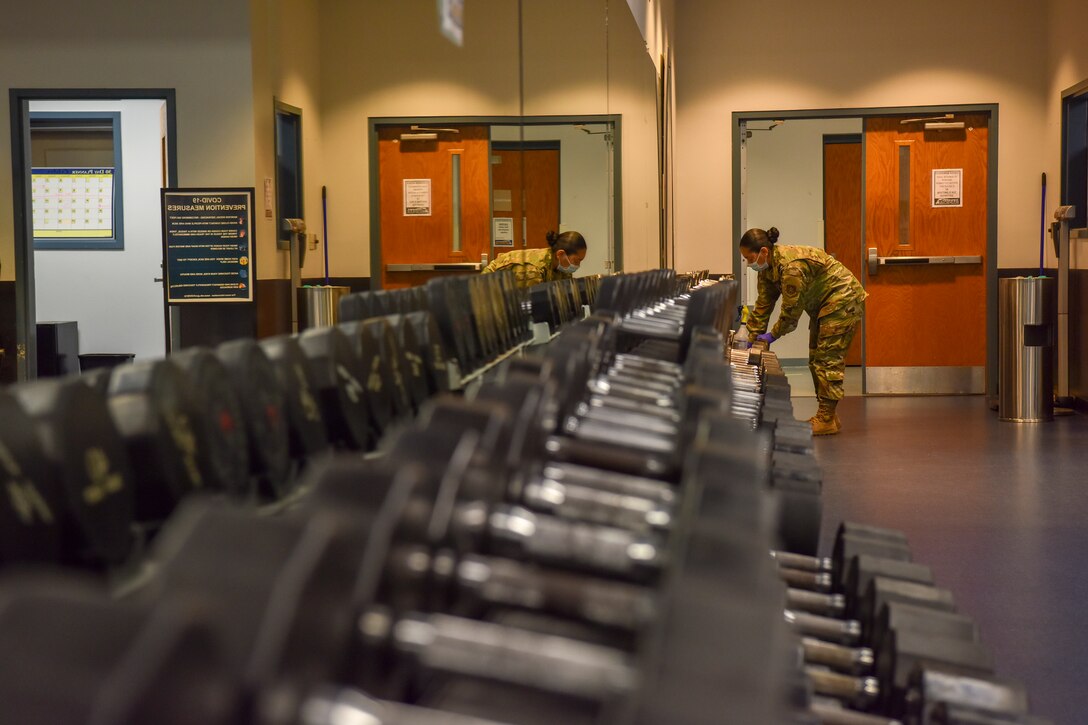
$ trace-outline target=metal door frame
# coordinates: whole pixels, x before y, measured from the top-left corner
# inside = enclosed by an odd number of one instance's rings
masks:
[[[988,104],[975,104],[797,110],[787,111],[778,110],[733,112],[730,126],[732,155],[732,236],[730,241],[732,268],[743,289],[742,261],[736,242],[746,228],[747,153],[745,139],[746,123],[753,121],[794,120],[811,120],[857,118],[864,120],[875,117],[953,113],[989,113],[987,169],[988,173],[987,186],[986,301],[986,350],[985,395],[996,396],[997,388],[998,330],[997,239],[999,104]],[[862,366],[863,394],[865,394],[865,360],[866,332],[864,322],[861,329],[863,357]],[[865,208],[862,204],[862,259],[866,259]],[[862,152],[863,169],[866,159],[866,151],[863,131]],[[863,172],[862,181],[863,199],[866,189],[866,180]],[[862,283],[867,284],[867,272],[863,271]]]
[[[32,198],[31,191],[30,129],[29,104],[33,101],[91,101],[160,100],[165,102],[167,182],[170,187],[177,186],[177,118],[175,89],[119,88],[107,89],[11,88],[9,92],[9,110],[12,150],[12,174],[16,303],[17,379],[21,381],[36,378],[37,360]],[[171,320],[164,309],[165,344],[168,351],[171,345]]]

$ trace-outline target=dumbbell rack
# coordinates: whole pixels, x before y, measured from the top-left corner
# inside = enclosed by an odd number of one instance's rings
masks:
[[[0,583],[0,643],[12,612],[22,612],[20,639],[5,650],[18,662],[15,645],[32,642],[41,667],[21,668],[22,680],[0,678],[6,705],[36,688],[60,687],[72,693],[69,708],[96,688],[63,688],[69,673],[118,694],[111,683],[125,683],[127,715],[94,697],[86,703],[105,722],[334,722],[336,713],[399,723],[565,722],[670,723],[733,722],[890,722],[811,699],[814,686],[843,694],[844,681],[796,666],[801,651],[830,659],[828,645],[803,647],[780,615],[788,602],[794,625],[833,627],[796,614],[800,603],[833,611],[835,593],[786,591],[778,575],[823,587],[823,561],[780,550],[782,535],[812,526],[813,501],[817,536],[819,492],[794,481],[811,482],[812,445],[792,416],[787,386],[773,354],[728,351],[720,333],[733,325],[734,286],[701,284],[677,290],[668,274],[655,272],[604,281],[601,292],[616,309],[578,322],[569,317],[545,345],[525,350],[524,326],[468,321],[479,336],[467,358],[479,371],[461,397],[439,395],[422,404],[390,400],[389,425],[376,452],[362,457],[363,444],[314,468],[261,511],[185,499],[154,544],[156,570],[118,601],[66,578]],[[675,332],[640,336],[625,320],[658,316],[664,295],[670,297]],[[313,393],[327,405],[349,392],[367,390],[367,365]],[[337,335],[320,334],[304,339],[307,353],[334,360]],[[940,672],[933,670],[908,689],[936,708]],[[113,639],[71,636],[60,621],[87,633],[116,632]],[[378,345],[378,327],[352,328]],[[83,655],[99,663],[89,671],[77,671]],[[348,404],[339,399],[330,413],[343,419]],[[146,663],[126,675],[122,662]],[[352,440],[346,419],[337,436]],[[363,697],[360,686],[385,701]]]

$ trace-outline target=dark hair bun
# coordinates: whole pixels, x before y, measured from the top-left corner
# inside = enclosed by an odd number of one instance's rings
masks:
[[[780,234],[776,227],[772,227],[766,232],[771,245],[776,243],[778,239]]]
[[[554,247],[559,237],[558,233],[553,230],[546,232],[546,239],[549,247]]]

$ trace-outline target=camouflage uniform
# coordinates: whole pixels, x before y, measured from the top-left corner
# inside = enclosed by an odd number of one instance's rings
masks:
[[[500,254],[489,264],[484,268],[483,273],[496,272],[502,270],[508,270],[514,273],[517,286],[525,288],[538,284],[559,279],[567,279],[573,276],[554,268],[555,262],[554,251],[549,247],[518,250]]]
[[[822,401],[838,401],[844,396],[843,383],[846,354],[863,314],[866,293],[859,282],[846,267],[819,248],[806,246],[774,245],[769,267],[758,274],[758,298],[747,322],[750,340],[765,331],[776,301],[781,295],[782,305],[779,317],[771,331],[776,340],[795,329],[801,312],[807,312],[810,318],[809,363],[817,396]]]

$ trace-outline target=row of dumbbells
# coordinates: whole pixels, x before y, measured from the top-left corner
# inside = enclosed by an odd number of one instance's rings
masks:
[[[307,462],[330,448],[359,451],[372,450],[385,430],[413,414],[429,397],[449,389],[447,358],[433,318],[425,311],[349,323],[261,341],[236,340],[212,349],[189,349],[159,360],[142,361],[84,375],[15,385],[0,392],[2,466],[11,494],[0,502],[0,561],[46,561],[95,567],[115,567],[133,559],[141,543],[184,497],[196,491],[214,492],[261,505],[289,499]]]
[[[212,700],[186,696],[179,712],[206,723],[240,706],[246,718],[270,723],[276,717],[293,718],[330,702],[312,696],[324,679],[364,683],[370,692],[421,701],[441,673],[501,681],[571,699],[564,707],[598,713],[635,687],[633,659],[624,649],[474,618],[457,617],[448,613],[488,598],[530,610],[547,601],[552,610],[575,612],[582,619],[605,618],[612,633],[652,619],[652,598],[633,585],[660,577],[661,552],[637,540],[615,536],[619,529],[529,515],[496,501],[510,497],[509,467],[501,477],[487,474],[524,459],[528,449],[514,447],[518,426],[510,423],[546,420],[547,401],[534,411],[531,392],[541,385],[516,385],[513,379],[500,386],[482,386],[473,401],[440,400],[428,407],[413,427],[390,438],[378,460],[368,464],[350,457],[313,473],[312,495],[288,518],[258,518],[251,512],[193,503],[170,521],[155,547],[161,569],[145,597],[151,604],[134,604],[127,647],[153,639],[164,645],[150,654],[171,655],[169,661],[146,661],[143,669],[158,686],[138,703],[149,708],[159,696],[164,712],[186,684],[199,683]],[[212,613],[207,626],[226,641],[227,661],[216,666],[190,638],[170,640],[159,628],[172,620],[163,611],[192,597],[209,603]],[[51,611],[50,597],[24,586],[22,596],[34,598],[33,612]],[[103,602],[93,601],[69,619],[86,623],[87,609],[102,614]],[[577,468],[544,459],[537,462],[573,476]],[[96,646],[122,646],[88,636],[82,642],[93,653]],[[333,516],[343,516],[345,540],[340,542]],[[472,695],[444,687],[442,699]],[[54,685],[63,690],[63,668],[57,668]],[[230,686],[229,673],[241,673],[241,685]],[[221,707],[195,718],[196,707]],[[228,705],[234,692],[241,692],[241,704]],[[501,553],[515,554],[500,561],[488,558]],[[38,645],[39,657],[56,653]],[[347,660],[353,676],[338,668]],[[603,469],[603,481],[618,480]],[[524,566],[535,559],[541,570]],[[99,677],[116,672],[102,667]]]
[[[1030,715],[1026,690],[1020,683],[995,678],[993,657],[981,643],[979,628],[972,618],[958,611],[952,591],[936,586],[930,568],[912,561],[907,538],[899,531],[844,522],[837,531],[831,557],[820,558],[775,552],[781,578],[788,584],[786,619],[802,638],[806,673],[817,695],[854,708],[911,723],[1041,723]]]

